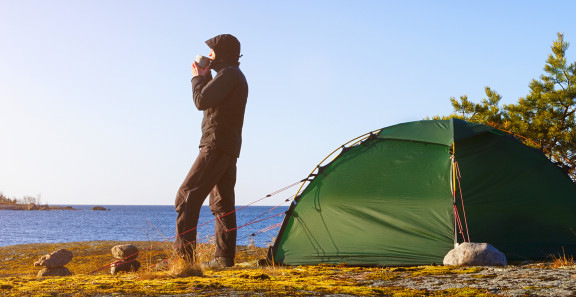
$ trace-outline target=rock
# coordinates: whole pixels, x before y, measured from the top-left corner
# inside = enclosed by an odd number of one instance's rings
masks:
[[[153,266],[153,270],[156,271],[166,271],[170,270],[170,265],[168,261],[160,261],[160,262]]]
[[[54,276],[71,276],[72,274],[70,270],[68,268],[64,267],[49,267],[51,268],[46,267],[38,272],[37,276],[39,277]]]
[[[486,243],[469,243],[465,242],[449,252],[444,258],[443,263],[445,265],[456,265],[479,266],[507,266],[507,261],[505,255],[490,244]]]
[[[130,244],[126,244],[124,245],[118,245],[114,246],[111,250],[112,254],[116,259],[125,260],[127,261],[136,259],[138,257],[139,249],[134,245]]]
[[[107,209],[101,206],[95,206],[97,207],[92,207],[91,209],[92,211],[97,210],[107,210]]]
[[[137,272],[141,265],[139,261],[135,260],[132,260],[128,261],[117,261],[111,264],[111,274],[114,275],[120,272]]]
[[[71,261],[73,257],[73,253],[65,249],[60,249],[49,254],[42,256],[39,260],[34,263],[34,266],[43,266],[48,268],[52,268],[61,267],[67,264]]]

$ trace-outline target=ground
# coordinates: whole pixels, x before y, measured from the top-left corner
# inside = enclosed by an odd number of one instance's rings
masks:
[[[344,265],[284,266],[259,266],[257,260],[264,257],[265,249],[256,247],[239,247],[236,267],[223,270],[195,270],[188,274],[169,269],[171,250],[170,244],[157,242],[136,242],[95,241],[87,242],[48,244],[31,244],[0,247],[0,296],[302,296],[576,296],[576,266],[555,267],[552,262],[511,265],[504,267],[458,267],[436,266],[398,267],[351,267]],[[32,265],[38,258],[60,248],[66,248],[74,253],[73,259],[67,266],[75,275],[68,277],[37,278],[36,274],[41,269]],[[110,251],[112,245],[133,243],[142,250],[139,260],[142,264],[141,271],[111,276],[108,265],[114,261]],[[207,245],[200,248],[208,257],[211,247]]]

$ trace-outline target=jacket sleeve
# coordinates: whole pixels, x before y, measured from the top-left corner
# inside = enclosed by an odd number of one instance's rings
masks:
[[[197,76],[192,79],[193,95],[194,102],[198,110],[205,110],[216,105],[227,96],[234,87],[235,78],[234,73],[230,71],[223,70],[210,80],[208,77]]]

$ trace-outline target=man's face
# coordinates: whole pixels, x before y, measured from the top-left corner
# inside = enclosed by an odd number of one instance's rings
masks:
[[[209,56],[211,60],[215,60],[216,54],[215,56],[215,52],[212,48],[209,54]]]

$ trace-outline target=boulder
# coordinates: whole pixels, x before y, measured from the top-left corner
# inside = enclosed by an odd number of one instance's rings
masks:
[[[38,260],[34,264],[34,266],[43,266],[48,268],[52,268],[61,267],[67,264],[72,260],[73,256],[72,252],[65,249],[60,249],[49,254],[43,256]]]
[[[505,255],[490,244],[486,243],[470,243],[466,242],[459,245],[454,249],[450,250],[444,258],[443,263],[445,265],[455,265],[478,266],[507,266],[507,261]]]
[[[38,272],[37,276],[39,277],[56,276],[71,276],[72,274],[68,268],[64,267],[52,267],[50,268],[46,267]]]
[[[103,211],[107,210],[107,209],[101,206],[96,206],[91,208],[92,211],[97,210],[105,210]]]
[[[126,244],[124,245],[118,245],[114,246],[111,250],[112,254],[116,259],[125,260],[127,261],[136,259],[138,257],[139,249],[134,245],[130,244]]]
[[[120,272],[137,272],[141,265],[139,261],[135,260],[132,260],[128,261],[117,261],[111,264],[111,274],[114,275]]]

